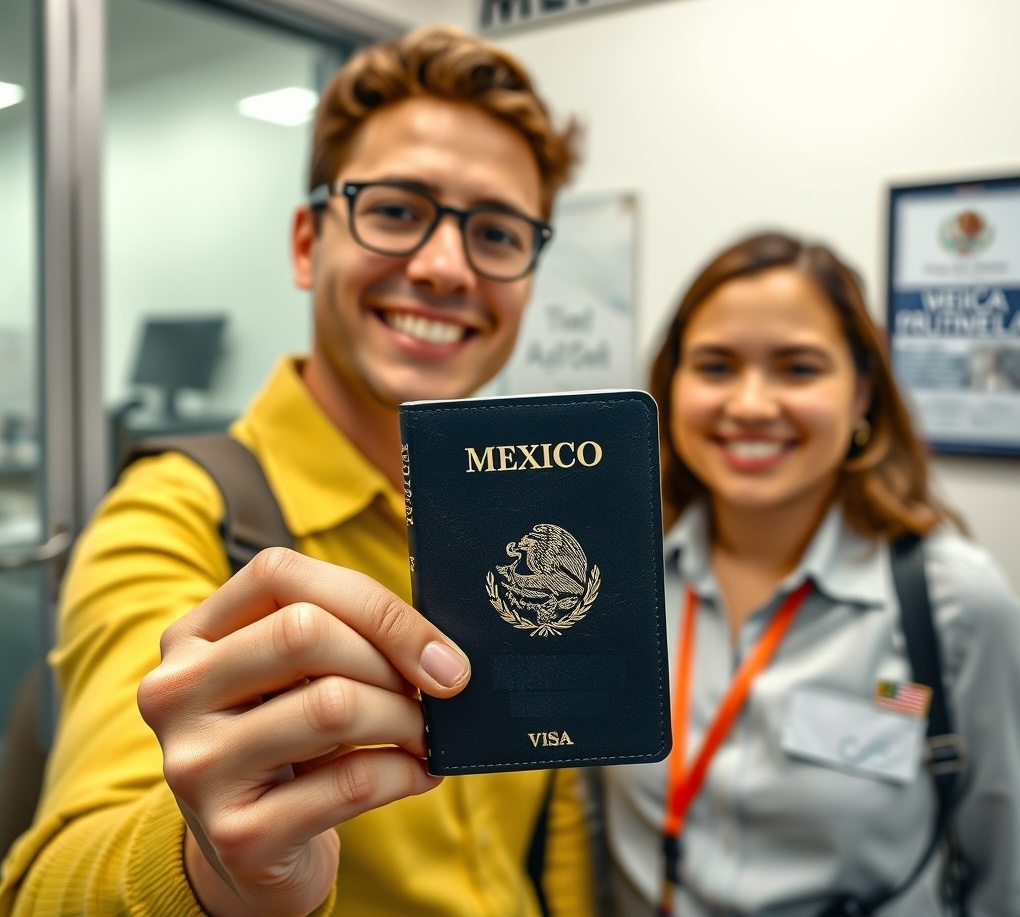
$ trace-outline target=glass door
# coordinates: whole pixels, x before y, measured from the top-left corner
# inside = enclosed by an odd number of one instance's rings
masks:
[[[224,429],[242,410],[282,354],[305,352],[311,338],[308,300],[291,284],[288,239],[294,207],[305,199],[312,117],[320,86],[364,37],[341,30],[300,30],[200,4],[141,0],[107,0],[107,78],[102,207],[104,233],[103,398],[109,425],[111,470],[130,441],[150,436]]]

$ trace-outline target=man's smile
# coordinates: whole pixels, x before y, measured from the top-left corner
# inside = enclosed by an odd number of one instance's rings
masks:
[[[424,316],[420,314],[401,311],[378,310],[376,313],[388,327],[417,341],[429,344],[444,345],[458,343],[474,332],[463,324]]]

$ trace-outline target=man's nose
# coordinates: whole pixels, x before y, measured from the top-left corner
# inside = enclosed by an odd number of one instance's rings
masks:
[[[407,266],[408,278],[415,282],[426,284],[438,293],[461,292],[475,288],[477,278],[467,259],[460,225],[452,214],[444,214],[428,239],[412,256]]]

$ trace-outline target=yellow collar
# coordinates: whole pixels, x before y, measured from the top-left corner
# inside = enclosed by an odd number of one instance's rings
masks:
[[[386,501],[394,515],[402,521],[404,515],[403,496],[394,489],[387,479],[326,416],[312,398],[301,378],[302,360],[293,356],[279,360],[266,383],[230,431],[256,453],[277,498],[286,523],[296,538],[330,529],[354,517],[378,498]]]

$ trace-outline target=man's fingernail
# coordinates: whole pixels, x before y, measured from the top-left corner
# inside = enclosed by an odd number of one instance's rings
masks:
[[[421,665],[424,671],[439,684],[445,687],[455,687],[467,678],[469,671],[469,665],[466,658],[447,644],[437,641],[433,641],[426,646],[421,657]]]

